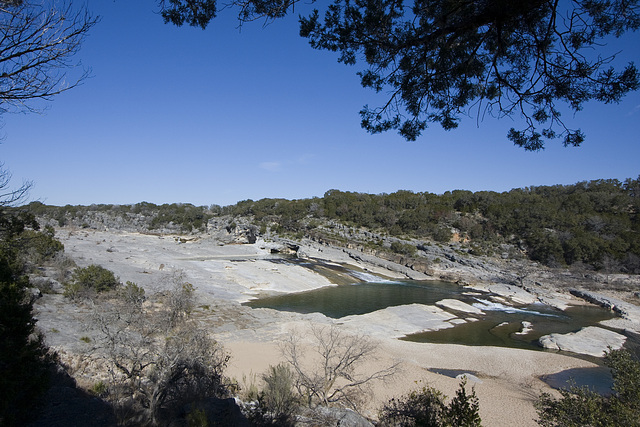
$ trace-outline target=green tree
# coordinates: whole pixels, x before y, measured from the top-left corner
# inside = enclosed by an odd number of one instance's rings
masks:
[[[65,285],[65,295],[71,298],[75,298],[79,296],[90,296],[94,293],[98,293],[117,289],[121,284],[118,278],[109,270],[97,265],[93,264],[83,268],[76,268],[72,274],[70,283]]]
[[[420,390],[414,390],[404,397],[397,399],[391,399],[383,408],[380,413],[380,425],[387,427],[432,427],[453,426],[476,427],[481,425],[481,420],[479,414],[479,402],[474,390],[468,395],[466,391],[466,379],[462,379],[455,397],[446,405],[446,396],[439,391],[431,387],[424,387]]]
[[[44,342],[43,336],[37,333],[35,320],[32,316],[32,302],[26,289],[25,280],[13,280],[5,277],[0,282],[0,425],[21,425],[30,415],[31,409],[37,402],[38,397],[47,388],[49,375],[48,367],[54,360]]]
[[[55,359],[46,346],[43,338],[36,328],[36,322],[32,314],[33,301],[28,290],[29,282],[24,269],[24,252],[30,249],[22,237],[24,233],[36,233],[26,227],[37,224],[31,222],[31,217],[21,212],[9,212],[4,208],[0,208],[0,425],[22,425],[33,412],[33,408],[42,392],[47,388],[49,376],[49,368]]]
[[[610,350],[605,357],[605,363],[611,369],[614,382],[611,395],[603,396],[585,387],[574,387],[559,390],[561,396],[558,400],[548,393],[543,393],[536,403],[539,418],[538,424],[547,427],[610,426],[640,426],[640,363],[627,350]]]
[[[606,103],[619,102],[623,96],[639,87],[638,72],[633,62],[617,69],[612,66],[617,55],[607,55],[602,47],[609,40],[639,28],[638,0],[572,0],[568,1],[452,0],[429,1],[375,0],[334,0],[322,14],[316,9],[309,16],[300,18],[300,34],[308,39],[312,48],[339,52],[338,61],[352,66],[362,57],[368,68],[358,73],[363,87],[391,93],[382,107],[371,108],[366,105],[361,111],[362,127],[373,134],[394,129],[408,140],[415,140],[430,122],[439,123],[446,131],[457,127],[461,116],[475,109],[478,116],[491,115],[498,117],[521,115],[525,120],[524,129],[508,131],[508,139],[529,151],[543,149],[545,139],[562,138],[564,145],[579,146],[585,138],[582,131],[565,126],[559,110],[563,107],[577,113],[587,101],[595,100]],[[204,28],[217,14],[217,0],[160,0],[161,13],[165,21],[178,25],[187,24]],[[233,0],[241,23],[264,17],[268,20],[282,17],[293,11],[298,0]]]
[[[249,415],[252,425],[257,426],[266,426],[270,425],[283,427],[295,425],[295,414],[299,405],[298,398],[294,391],[295,377],[294,373],[288,365],[283,362],[275,366],[270,366],[266,374],[263,374],[262,378],[266,384],[258,397],[258,405]]]

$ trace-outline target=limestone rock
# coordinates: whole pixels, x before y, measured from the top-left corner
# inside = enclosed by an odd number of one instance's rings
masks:
[[[461,381],[464,379],[466,379],[468,383],[473,384],[480,384],[483,382],[478,377],[472,374],[468,373],[463,373],[456,376],[457,380]]]
[[[443,308],[462,312],[476,314],[480,315],[485,313],[478,308],[455,299],[444,299],[435,303],[436,305]]]
[[[597,357],[603,357],[605,352],[609,346],[615,349],[621,348],[626,340],[624,335],[602,328],[592,326],[586,327],[575,333],[561,334],[556,333],[544,336],[539,339],[539,343],[545,348],[589,355]]]
[[[574,289],[570,291],[572,295],[576,296],[590,302],[612,310],[624,318],[636,323],[640,323],[640,307],[622,300],[590,291]]]
[[[502,283],[494,283],[496,284],[491,284],[488,288],[489,291],[509,299],[514,302],[520,304],[531,304],[538,301],[537,296],[530,293],[520,287],[506,284]]]
[[[402,337],[411,334],[429,330],[438,330],[453,327],[453,323],[459,320],[464,321],[438,307],[419,304],[411,304],[407,305],[394,306],[361,315],[353,315],[340,318],[339,322],[359,331],[365,331],[370,334],[381,337]]]

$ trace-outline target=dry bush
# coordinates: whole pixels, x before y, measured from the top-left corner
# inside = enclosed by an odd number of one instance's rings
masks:
[[[295,376],[295,386],[299,394],[307,401],[308,405],[339,406],[354,408],[359,407],[371,384],[376,381],[385,381],[397,373],[399,364],[394,364],[386,368],[372,371],[365,369],[364,364],[375,357],[377,344],[367,336],[348,334],[334,325],[328,326],[311,325],[310,330],[312,354],[307,358],[308,347],[303,345],[300,333],[293,333],[282,346],[283,354],[293,369]]]
[[[145,296],[143,290],[130,282],[111,299],[102,299],[96,302],[93,319],[100,336],[96,347],[106,360],[111,380],[109,384],[109,400],[115,405],[121,425],[159,425],[179,417],[186,404],[211,397],[227,397],[227,384],[223,376],[229,358],[222,346],[213,339],[189,317],[190,310],[186,308],[185,301],[193,301],[193,286],[178,280],[171,291],[159,297],[159,301]]]

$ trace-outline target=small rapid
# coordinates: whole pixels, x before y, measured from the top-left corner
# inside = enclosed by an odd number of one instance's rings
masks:
[[[476,299],[476,303],[471,304],[472,306],[477,308],[483,311],[498,311],[507,313],[512,314],[521,313],[531,315],[541,316],[556,317],[560,317],[560,315],[551,313],[545,313],[531,309],[533,305],[528,308],[520,308],[513,306],[506,305],[501,303],[482,299]]]
[[[373,274],[371,273],[347,269],[347,273],[351,276],[360,281],[352,284],[357,285],[364,283],[385,283],[389,284],[390,283],[398,284],[401,282],[389,280]]]

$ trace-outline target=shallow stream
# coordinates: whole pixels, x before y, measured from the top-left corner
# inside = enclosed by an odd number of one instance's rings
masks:
[[[450,328],[410,335],[402,339],[420,342],[449,343],[469,345],[498,346],[542,350],[537,341],[541,336],[553,333],[565,333],[577,331],[583,327],[595,325],[599,322],[614,317],[612,311],[594,306],[578,306],[562,311],[541,303],[514,306],[501,302],[498,295],[467,289],[451,282],[435,281],[386,280],[365,272],[360,272],[329,264],[304,262],[299,264],[325,274],[333,275],[334,280],[344,284],[304,292],[265,297],[250,301],[244,304],[254,308],[265,308],[302,313],[318,312],[332,318],[363,314],[393,306],[412,304],[434,305],[444,299],[456,299],[480,309],[486,314],[480,315],[452,312],[463,318],[475,320]],[[280,260],[279,262],[297,262],[294,260]],[[531,324],[530,328],[523,329],[524,325]]]
[[[274,260],[274,262],[293,262],[314,270],[326,276],[339,285],[304,292],[265,297],[250,301],[244,304],[254,308],[265,308],[302,313],[318,312],[332,318],[363,314],[393,306],[417,303],[431,306],[444,299],[456,299],[481,309],[485,314],[479,315],[452,312],[462,318],[475,320],[441,330],[414,334],[401,338],[410,341],[436,343],[452,343],[466,345],[497,346],[535,350],[544,350],[537,342],[541,336],[549,334],[574,332],[615,316],[610,310],[590,305],[571,307],[564,311],[539,303],[524,305],[509,305],[497,295],[468,289],[453,283],[438,281],[385,280],[380,277],[331,264],[302,262],[294,260]],[[606,393],[612,384],[611,373],[604,367],[564,371],[542,379],[554,387],[565,387],[572,383],[579,386],[586,385],[597,391]],[[632,351],[639,353],[635,338]],[[600,364],[601,360],[585,357]]]

